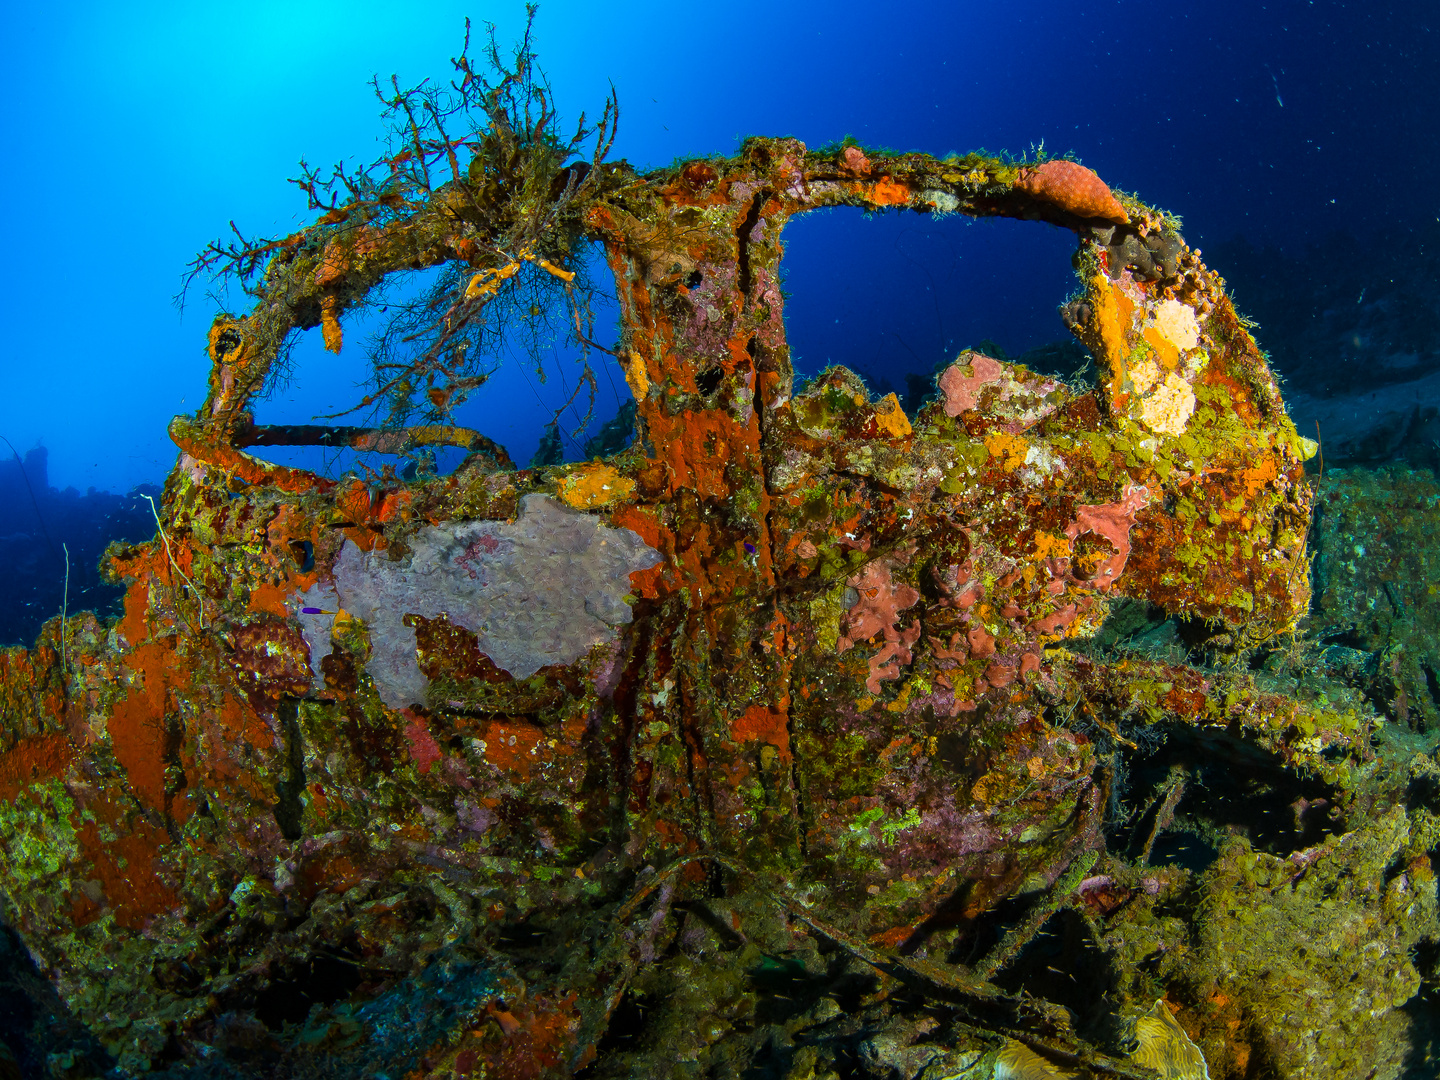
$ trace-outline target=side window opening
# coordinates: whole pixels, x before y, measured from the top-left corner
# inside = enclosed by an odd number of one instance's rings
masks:
[[[594,388],[583,382],[579,351],[563,323],[567,312],[521,304],[514,315],[521,323],[484,362],[485,378],[452,413],[456,425],[472,428],[503,447],[516,467],[583,460],[619,449],[628,441],[629,391],[616,360],[601,350],[591,349]],[[327,350],[321,326],[296,335],[284,365],[277,364],[264,398],[255,400],[255,423],[260,426],[321,424],[376,427],[385,419],[375,406],[355,408],[373,388],[371,356],[382,335],[405,336],[394,324],[401,306],[423,295],[446,269],[437,267],[409,275],[380,298],[350,311],[342,318],[343,342],[339,355]],[[332,479],[350,472],[380,471],[387,465],[403,477],[422,469],[445,476],[467,458],[468,450],[446,446],[412,450],[407,456],[309,444],[251,446],[247,452],[272,463],[301,468]],[[605,348],[614,348],[618,315],[613,277],[597,245],[589,254],[585,266],[594,284],[594,341]]]
[[[907,213],[872,215],[861,222],[860,211],[844,208],[798,215],[786,226],[783,268],[787,334],[798,379],[812,377],[829,366],[842,365],[861,375],[877,395],[895,391],[908,413],[934,392],[934,378],[962,349],[971,348],[1073,381],[1084,378],[1089,356],[1065,327],[1057,311],[1077,285],[1068,263],[1076,242],[1071,232],[1035,222]]]

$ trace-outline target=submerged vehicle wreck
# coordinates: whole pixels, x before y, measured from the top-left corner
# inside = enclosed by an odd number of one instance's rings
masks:
[[[1311,455],[1243,318],[1172,219],[1073,162],[899,154],[752,137],[738,153],[645,173],[603,158],[614,116],[563,142],[525,54],[489,83],[462,57],[454,102],[395,91],[407,138],[373,175],[305,178],[318,220],[283,240],[212,246],[199,268],[234,273],[256,300],[250,313],[214,319],[208,401],[170,429],[182,453],[158,503],[155,539],[110,550],[110,571],[127,585],[124,617],[52,619],[35,648],[0,652],[0,883],[6,918],[50,984],[70,1042],[47,1052],[52,1075],[488,1076],[1397,1077],[1413,1045],[1406,1005],[1422,986],[1414,952],[1440,943],[1434,872],[1436,764],[1407,740],[1377,738],[1378,713],[1362,694],[1319,689],[1294,635],[1310,604]],[[1079,291],[1062,313],[1098,366],[1087,388],[967,349],[941,372],[934,399],[912,416],[841,367],[795,386],[778,273],[789,217],[829,206],[1026,219],[1074,231]],[[600,460],[525,469],[450,413],[478,383],[472,347],[511,290],[550,291],[592,339],[575,277],[585,244],[599,243],[616,280],[622,321],[615,350],[634,400],[634,439]],[[375,428],[257,426],[250,411],[297,333],[316,328],[340,352],[346,318],[395,275],[443,268],[367,404],[389,411]],[[333,480],[246,453],[297,442],[412,454],[442,444],[472,451],[456,471]]]

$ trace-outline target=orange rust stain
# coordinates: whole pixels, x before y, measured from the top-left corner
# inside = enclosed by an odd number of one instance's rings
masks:
[[[627,528],[635,532],[648,545],[657,549],[661,547],[663,526],[658,519],[656,508],[628,504],[616,508],[610,517],[614,526]]]
[[[25,739],[10,750],[0,755],[0,799],[7,803],[13,802],[20,793],[36,782],[59,775],[68,768],[73,758],[73,748],[65,734],[51,734]]]
[[[757,380],[757,389],[760,400],[768,405],[773,404],[781,389],[782,384],[788,385],[778,371],[763,370],[758,373]]]
[[[729,340],[727,344],[730,356],[728,363],[722,362],[722,367],[726,375],[732,375],[736,370],[747,371],[752,368],[753,362],[749,352],[751,347],[749,339],[743,335],[737,335]]]
[[[158,860],[168,841],[166,832],[136,818],[125,821],[119,813],[100,804],[89,808],[108,825],[116,838],[108,842],[102,839],[97,821],[86,822],[77,831],[77,843],[84,857],[91,861],[95,878],[99,880],[117,924],[130,929],[143,929],[152,917],[169,911],[180,902],[176,893],[160,879],[156,871]]]
[[[376,531],[370,528],[363,527],[347,527],[342,530],[344,536],[353,543],[361,550],[366,552],[383,551],[388,545],[383,532]]]
[[[635,318],[632,321],[632,325],[651,326],[654,320],[649,291],[642,281],[632,279],[624,263],[617,268],[617,280],[626,280],[630,282],[627,292]],[[635,334],[631,345],[644,356],[653,357],[660,355],[657,345],[657,335],[653,332]]]
[[[706,523],[701,522],[694,525],[687,535],[679,538],[677,556],[686,586],[695,589],[694,600],[702,602],[724,588],[741,580],[738,574],[714,564],[716,551],[712,538],[713,529]],[[713,581],[711,570],[716,572]]]
[[[894,948],[899,946],[910,937],[914,930],[914,926],[898,926],[869,936],[868,941],[872,944],[887,948]]]
[[[403,520],[407,517],[414,500],[413,492],[406,490],[387,492],[383,497],[374,515],[375,519],[382,523],[387,523],[398,518]]]
[[[560,727],[564,745],[568,747],[576,747],[580,745],[589,726],[589,716],[583,713],[563,720]]]
[[[123,572],[125,576],[132,576],[136,579],[127,589],[124,600],[125,612],[117,628],[120,635],[131,646],[137,645],[148,636],[148,590],[144,585],[145,579],[152,577],[148,568],[133,564],[124,568]]]
[[[873,187],[871,197],[873,202],[879,206],[901,205],[909,203],[911,193],[909,186],[901,182],[894,181],[890,176],[883,176]]]
[[[371,509],[371,498],[368,488],[358,480],[336,496],[336,508],[357,524],[368,520]]]
[[[789,622],[778,609],[765,630],[771,635],[768,644],[762,638],[762,645],[769,651],[773,651],[778,654],[784,654],[788,641],[788,632]]]
[[[314,531],[305,515],[289,504],[281,506],[266,527],[267,540],[272,547],[279,547],[287,544],[294,538],[315,540]]]
[[[549,758],[541,756],[543,730],[533,725],[517,721],[501,722],[492,721],[486,725],[481,736],[484,743],[486,759],[501,771],[521,782],[528,782],[532,770]]]
[[[1266,457],[1256,467],[1242,470],[1241,477],[1245,485],[1247,498],[1252,498],[1271,481],[1278,477],[1279,473],[1278,463],[1274,457]]]
[[[664,554],[673,548],[673,534],[663,531],[654,509],[633,504],[627,504],[616,508],[610,517],[613,526],[631,529],[648,545]],[[653,599],[659,596],[661,579],[666,569],[668,559],[646,570],[633,572],[630,576],[631,588],[637,596]]]
[[[703,497],[722,498],[731,493],[725,477],[726,467],[732,463],[749,465],[758,470],[758,431],[753,420],[750,426],[741,427],[727,414],[718,410],[685,410],[677,417],[658,415],[651,420],[651,438],[667,468],[670,493],[687,488]]]
[[[266,749],[274,748],[276,735],[266,723],[244,700],[226,693],[220,700],[218,712],[219,724],[212,728],[218,737],[215,745],[226,748],[241,747],[245,744]],[[251,799],[264,802],[273,801],[273,792],[268,792],[260,776],[220,753],[212,752],[208,760],[214,765],[216,774],[236,782],[235,787],[247,793]]]
[[[292,583],[288,580],[278,583],[264,583],[251,590],[249,600],[250,610],[286,617],[290,614],[286,601],[292,592],[304,592],[318,575],[302,575],[311,579],[310,584],[303,584],[298,580]]]
[[[187,684],[182,664],[171,649],[161,642],[149,641],[133,649],[126,664],[140,676],[139,684],[131,686],[127,695],[116,704],[107,725],[116,759],[126,769],[131,791],[143,802],[156,811],[165,811],[164,783],[165,763],[163,759],[166,713],[172,676],[178,686]]]
[[[731,721],[731,735],[738,742],[759,741],[776,747],[783,761],[789,759],[790,752],[787,714],[785,710],[772,706],[756,704],[750,706],[745,712]]]

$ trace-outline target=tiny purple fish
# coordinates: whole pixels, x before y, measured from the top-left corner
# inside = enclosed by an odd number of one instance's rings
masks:
[[[749,554],[755,554],[757,549],[754,545],[747,541],[748,542],[744,542],[744,547],[748,555]]]
[[[300,611],[304,614],[314,615],[335,614],[335,612],[313,607],[303,607]]]

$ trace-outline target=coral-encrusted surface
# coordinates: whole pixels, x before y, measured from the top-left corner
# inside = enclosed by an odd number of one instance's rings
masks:
[[[1386,808],[1429,775],[1403,752],[1378,750],[1368,701],[1308,683],[1282,651],[1309,605],[1307,457],[1262,356],[1215,278],[1164,217],[1133,199],[1087,208],[998,158],[901,156],[756,138],[739,154],[644,175],[606,164],[581,210],[616,274],[637,438],[605,462],[516,471],[485,449],[448,477],[328,481],[245,454],[246,404],[296,327],[322,325],[337,344],[345,304],[389,273],[457,260],[498,290],[526,253],[498,265],[470,238],[451,189],[385,227],[329,216],[285,242],[254,315],[216,320],[210,401],[171,428],[184,453],[164,492],[161,538],[111,551],[110,570],[128,586],[125,617],[107,628],[86,615],[51,623],[34,649],[0,653],[0,837],[6,910],[71,1011],[124,1071],[211,1059],[251,1073],[391,1069],[416,1077],[501,1076],[740,1074],[757,1062],[794,1076],[822,1075],[843,1060],[878,1077],[932,1059],[982,1071],[1063,1061],[1101,1075],[1144,1076],[1126,1056],[1130,1034],[1182,1028],[1210,1056],[1213,1075],[1364,1075],[1333,1047],[1361,1008],[1396,1010],[1417,981],[1399,952],[1437,936],[1421,809]],[[1080,388],[971,350],[949,359],[933,401],[912,417],[841,368],[796,388],[783,324],[782,231],[790,215],[833,205],[1034,217],[1076,229],[1081,290],[1065,317],[1099,362],[1100,385]],[[1298,962],[1331,996],[1313,1039],[1270,1037],[1281,968],[1266,968],[1264,926],[1300,943],[1330,911],[1318,889],[1247,923],[1246,912],[1291,875],[1365,878],[1342,898],[1350,939],[1393,955],[1342,993],[1332,959]],[[1212,870],[1166,853],[1182,832],[1221,853]],[[1406,1025],[1389,1012],[1370,1059],[1391,1061]],[[1404,858],[1404,889],[1385,867]]]
[[[316,583],[294,603],[306,639],[312,668],[320,672],[330,651],[330,617],[343,613],[360,619],[369,627],[370,671],[382,701],[393,709],[424,703],[428,684],[416,659],[417,638],[412,620],[444,618],[476,635],[478,648],[499,670],[524,680],[546,666],[571,664],[599,643],[614,640],[613,628],[631,622],[631,611],[624,599],[630,586],[629,574],[654,567],[660,557],[631,530],[610,528],[543,495],[534,494],[523,497],[515,523],[471,522],[422,527],[409,541],[409,555],[393,561],[386,552],[365,552],[347,539],[334,559],[328,584]]]

